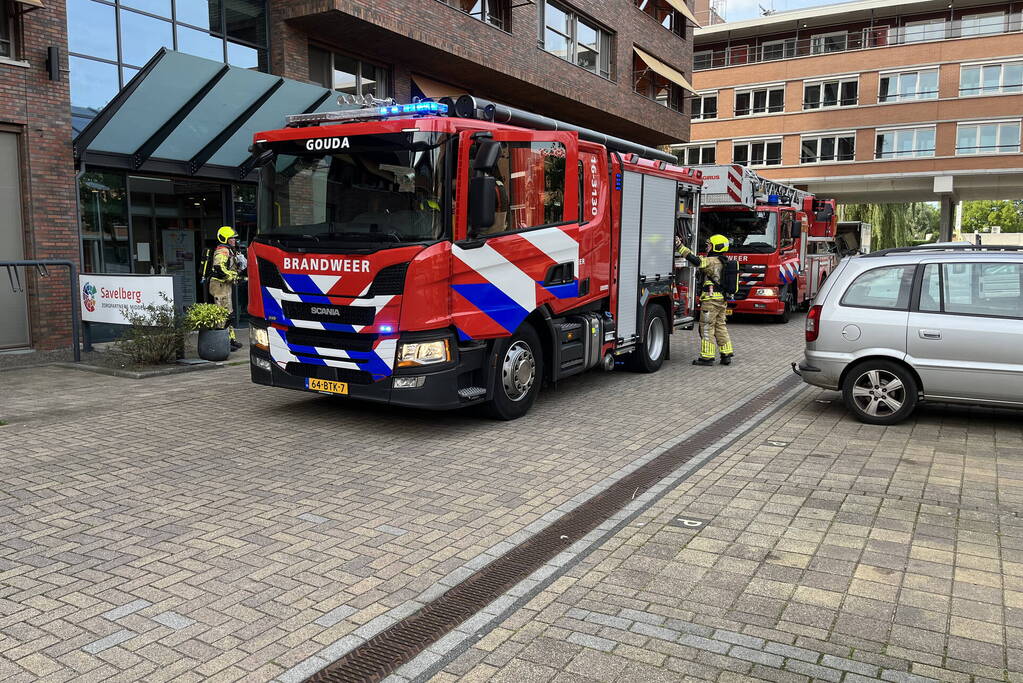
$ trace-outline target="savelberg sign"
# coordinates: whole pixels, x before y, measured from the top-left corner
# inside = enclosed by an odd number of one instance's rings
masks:
[[[104,323],[129,324],[124,312],[139,312],[147,305],[174,305],[173,276],[163,276],[79,274],[79,294],[83,321]]]

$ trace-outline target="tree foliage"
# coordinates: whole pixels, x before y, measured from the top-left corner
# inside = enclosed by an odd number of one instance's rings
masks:
[[[914,240],[911,204],[849,204],[840,206],[840,219],[847,221],[858,221],[870,223],[872,227],[871,247],[875,250],[908,245]]]
[[[964,202],[962,209],[962,232],[987,232],[993,226],[1000,226],[1002,232],[1023,232],[1023,200],[1013,200],[995,201],[986,200]]]

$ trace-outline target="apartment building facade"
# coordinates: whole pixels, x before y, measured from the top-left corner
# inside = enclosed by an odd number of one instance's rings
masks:
[[[72,259],[85,273],[168,274],[183,280],[186,303],[202,296],[198,280],[199,260],[220,225],[233,224],[245,239],[254,229],[254,180],[247,147],[253,131],[283,124],[283,113],[299,113],[311,105],[333,108],[340,93],[410,101],[468,92],[654,146],[687,140],[694,17],[684,0],[536,0],[528,3],[511,0],[0,0],[0,249],[0,260],[53,258]],[[63,282],[29,271],[24,292],[0,291],[0,322],[0,348],[50,349],[69,344],[72,294]]]
[[[896,4],[867,0],[768,15],[759,19],[708,26],[695,32],[694,85],[699,93],[691,100],[692,142],[677,149],[687,163],[737,163],[757,168],[759,173],[847,202],[943,201],[946,232],[950,229],[952,203],[966,199],[1020,198],[1023,194],[1023,156],[1020,152],[1023,105],[1023,3],[917,0]]]

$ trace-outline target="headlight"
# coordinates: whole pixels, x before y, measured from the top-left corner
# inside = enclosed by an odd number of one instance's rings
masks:
[[[778,290],[775,288],[756,288],[753,295],[757,297],[774,297],[778,296]]]
[[[409,367],[442,363],[450,360],[449,340],[438,340],[440,341],[403,343],[398,347],[397,359],[399,367]]]
[[[268,330],[264,328],[252,326],[250,329],[250,343],[255,346],[266,349],[269,349],[269,339]]]

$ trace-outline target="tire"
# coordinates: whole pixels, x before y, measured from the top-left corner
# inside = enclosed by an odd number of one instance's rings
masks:
[[[791,288],[786,288],[783,298],[784,305],[783,312],[779,315],[774,316],[774,321],[779,324],[786,324],[790,321],[792,308],[793,308]]]
[[[849,370],[843,384],[843,398],[847,407],[859,421],[869,424],[880,425],[892,425],[904,420],[914,411],[918,401],[919,387],[913,375],[901,365],[890,361],[878,360],[871,360],[855,366]]]
[[[643,346],[632,353],[628,357],[628,368],[634,372],[653,373],[660,369],[667,354],[668,342],[668,333],[667,316],[662,305],[658,304],[652,304],[647,307],[644,322],[644,339]]]
[[[523,323],[512,337],[501,340],[495,345],[492,374],[493,398],[485,407],[491,417],[501,420],[514,420],[526,414],[535,402],[543,377],[543,353],[540,339],[534,327],[528,323]]]

